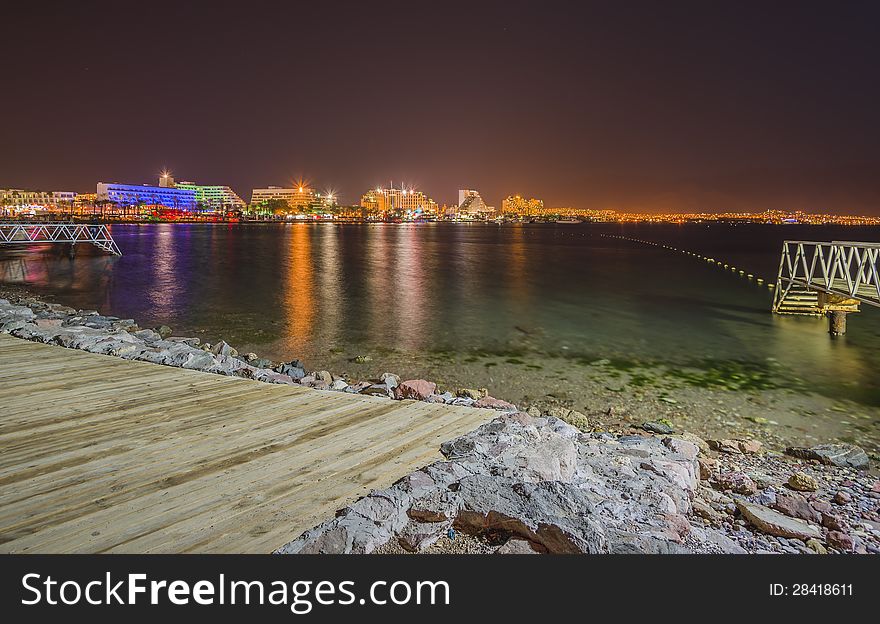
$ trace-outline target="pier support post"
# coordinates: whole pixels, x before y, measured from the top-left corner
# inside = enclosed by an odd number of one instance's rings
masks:
[[[74,259],[76,255],[76,246],[75,248],[76,243],[70,243],[68,251],[68,255],[70,259]]]
[[[846,332],[846,317],[849,312],[838,310],[833,310],[828,312],[829,324],[829,333],[833,336],[843,336]]]

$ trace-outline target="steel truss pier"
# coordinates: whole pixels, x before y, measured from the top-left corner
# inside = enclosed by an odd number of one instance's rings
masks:
[[[782,249],[776,288],[772,308],[773,312],[780,314],[825,315],[830,318],[830,332],[836,336],[845,333],[845,321],[847,313],[858,312],[860,303],[880,307],[880,278],[878,274],[878,259],[880,255],[880,243],[839,241],[826,242],[804,241],[784,241]]]
[[[72,245],[79,243],[89,243],[98,247],[103,250],[118,256],[122,255],[107,226],[102,224],[81,224],[62,222],[33,223],[15,222],[0,222],[0,247],[19,244],[56,243],[66,243]]]

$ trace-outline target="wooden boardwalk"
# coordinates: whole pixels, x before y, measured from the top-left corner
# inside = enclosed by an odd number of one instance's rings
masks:
[[[277,385],[126,360],[0,336],[0,552],[266,553],[274,550],[371,489],[387,486],[410,471],[440,458],[439,443],[466,432],[493,417],[491,411]]]

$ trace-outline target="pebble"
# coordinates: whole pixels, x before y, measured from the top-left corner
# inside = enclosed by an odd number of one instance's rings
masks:
[[[789,478],[788,483],[789,487],[796,490],[806,492],[812,492],[818,490],[819,484],[815,478],[803,472],[796,472]]]
[[[855,540],[850,536],[839,531],[830,531],[826,537],[827,542],[829,546],[833,547],[845,552],[851,552],[855,550]]]
[[[844,505],[850,503],[852,500],[852,496],[848,493],[844,491],[838,491],[835,495],[833,501],[839,505]]]

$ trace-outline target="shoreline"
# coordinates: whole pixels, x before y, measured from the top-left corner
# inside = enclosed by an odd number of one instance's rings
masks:
[[[324,390],[340,378],[366,386],[367,379],[378,385],[386,373],[393,379],[411,379],[436,384],[437,395],[445,394],[447,401],[490,395],[499,402],[527,410],[534,408],[544,415],[574,412],[573,419],[595,430],[624,434],[639,431],[643,422],[664,418],[676,430],[685,430],[706,438],[744,438],[760,440],[764,446],[781,452],[786,447],[828,442],[859,443],[876,463],[880,458],[880,410],[874,406],[818,393],[770,362],[762,364],[722,360],[687,365],[610,358],[554,357],[524,346],[513,351],[477,353],[429,352],[417,360],[410,354],[381,350],[356,355],[354,350],[331,348],[316,362],[296,359],[300,368],[322,373],[322,379],[305,379]],[[267,346],[240,336],[231,339],[233,349],[256,357],[263,367],[272,368],[284,363],[270,348],[271,360],[261,357]],[[48,297],[23,286],[0,283],[0,298],[44,300]],[[226,344],[223,335],[196,328],[187,334],[198,346]],[[393,398],[393,386],[386,393]]]
[[[576,217],[571,221],[562,215],[544,216],[520,216],[516,218],[489,219],[445,218],[430,218],[413,220],[389,218],[335,217],[293,216],[289,218],[279,218],[266,215],[256,216],[243,213],[241,217],[213,217],[171,219],[122,217],[116,218],[91,214],[71,215],[67,213],[51,213],[36,217],[25,217],[9,215],[0,215],[0,221],[16,223],[35,223],[72,220],[79,223],[152,225],[157,224],[229,224],[282,223],[396,224],[420,224],[433,223],[454,224],[521,225],[538,224],[570,226],[595,224],[614,225],[653,225],[657,224],[676,225],[686,224],[763,225],[781,227],[792,225],[824,227],[830,225],[850,227],[878,227],[880,222],[874,221],[875,217],[839,215],[815,215],[818,219],[793,222],[780,220],[770,221],[762,214],[746,218],[739,217],[713,218],[711,214],[695,215],[682,223],[681,215],[674,215],[666,220],[658,220],[656,215],[636,215],[637,218],[604,220],[587,215]]]
[[[13,336],[123,357],[278,383],[296,384],[318,389],[368,393],[393,399],[410,399],[495,409],[501,416],[472,433],[443,445],[447,460],[433,465],[464,474],[495,474],[499,457],[485,453],[478,464],[449,450],[465,441],[471,449],[484,447],[500,433],[514,436],[504,442],[514,455],[504,458],[508,481],[492,484],[501,491],[523,481],[541,484],[559,482],[578,491],[594,486],[577,468],[585,456],[608,455],[590,465],[591,474],[608,470],[610,466],[631,461],[630,445],[636,445],[647,460],[639,463],[633,473],[615,474],[615,484],[605,483],[607,497],[620,497],[618,509],[633,513],[639,534],[650,526],[656,535],[646,542],[637,538],[638,552],[679,552],[679,547],[694,552],[849,552],[880,553],[880,485],[867,469],[870,459],[856,447],[835,446],[832,456],[847,455],[842,465],[829,464],[823,455],[805,448],[790,450],[788,455],[767,447],[754,437],[707,440],[673,425],[654,410],[654,418],[637,426],[597,427],[593,417],[560,404],[541,407],[533,403],[522,412],[516,405],[493,397],[484,389],[462,388],[453,393],[423,379],[404,380],[389,372],[376,379],[353,382],[325,371],[309,371],[297,360],[277,365],[253,354],[242,356],[226,342],[203,346],[197,338],[175,337],[168,326],[142,330],[133,319],[120,319],[45,302],[20,287],[0,289],[0,314],[0,330]],[[526,530],[497,537],[499,529],[479,522],[468,524],[452,513],[434,514],[434,524],[422,518],[419,528],[423,539],[406,541],[400,531],[414,530],[406,521],[384,528],[385,542],[370,536],[364,549],[352,549],[350,541],[327,548],[327,530],[337,530],[339,522],[370,497],[388,498],[376,491],[290,544],[317,544],[320,552],[396,552],[404,542],[415,552],[528,552],[523,545],[509,542],[525,542],[534,552],[571,552],[570,548],[612,548],[605,537],[588,547],[574,539],[561,546]],[[665,512],[660,498],[651,505],[624,495],[636,483],[645,493],[669,482],[678,488],[667,496],[679,502]],[[411,517],[413,497],[397,497],[396,517]],[[764,523],[760,514],[772,513],[785,517],[783,529]],[[617,535],[623,529],[611,527],[606,519],[602,534]],[[521,475],[523,467],[537,467],[535,474]],[[402,479],[400,483],[432,468],[427,467]],[[643,483],[658,473],[665,480]],[[307,552],[289,546],[281,552]],[[555,456],[563,448],[563,460]]]

